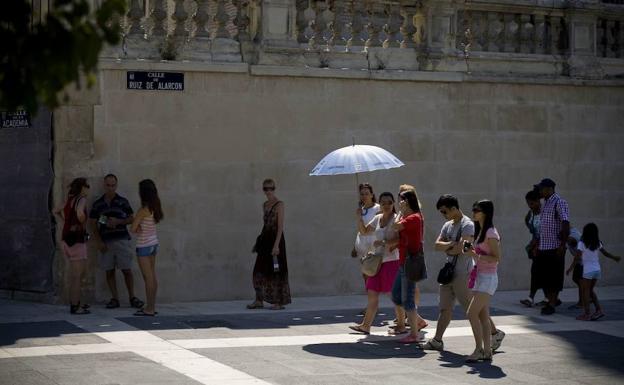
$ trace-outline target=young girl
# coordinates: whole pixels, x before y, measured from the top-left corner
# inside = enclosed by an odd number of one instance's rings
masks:
[[[589,223],[584,226],[581,239],[578,243],[577,250],[573,252],[575,257],[573,262],[566,272],[567,276],[574,270],[574,266],[582,260],[583,272],[580,282],[581,290],[583,294],[581,300],[584,311],[581,315],[577,316],[576,319],[585,321],[590,320],[597,320],[605,315],[600,305],[597,297],[594,291],[595,284],[601,275],[598,252],[599,251],[605,256],[618,262],[620,261],[621,257],[613,255],[606,251],[599,239],[599,234],[598,227],[593,223]],[[590,302],[594,303],[596,311],[590,316]]]
[[[155,310],[155,300],[157,289],[157,282],[155,272],[155,259],[158,249],[159,243],[156,231],[156,224],[160,222],[163,218],[163,214],[160,201],[156,187],[153,181],[149,179],[144,179],[139,184],[139,193],[141,201],[141,207],[135,216],[131,228],[132,232],[137,233],[136,252],[140,269],[144,278],[147,303],[145,307],[133,314],[136,316],[153,316],[157,313]]]

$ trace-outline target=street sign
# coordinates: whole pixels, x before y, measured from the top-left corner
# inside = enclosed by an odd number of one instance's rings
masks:
[[[127,89],[131,90],[178,91],[184,91],[184,73],[152,71],[127,71]]]
[[[22,110],[20,110],[13,112],[6,112],[4,111],[0,112],[0,128],[4,129],[7,128],[28,128],[31,126],[30,117],[26,111]]]

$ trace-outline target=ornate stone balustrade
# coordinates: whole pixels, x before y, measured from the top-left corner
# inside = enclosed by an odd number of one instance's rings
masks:
[[[129,0],[129,10],[125,21],[126,33],[123,44],[105,53],[106,57],[181,60],[219,63],[240,62],[263,66],[348,69],[457,72],[488,75],[538,76],[557,77],[564,76],[597,79],[624,75],[624,6],[617,1],[579,0],[340,0],[150,0],[147,10],[143,9],[144,0]]]

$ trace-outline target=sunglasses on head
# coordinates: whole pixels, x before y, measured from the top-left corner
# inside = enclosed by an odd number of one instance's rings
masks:
[[[275,187],[263,187],[263,191],[274,191],[275,189]]]

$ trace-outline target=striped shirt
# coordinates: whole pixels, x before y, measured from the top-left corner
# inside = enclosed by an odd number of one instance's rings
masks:
[[[569,222],[569,216],[568,203],[556,193],[545,200],[540,216],[540,229],[539,250],[551,250],[559,248],[564,240],[561,239],[562,222],[566,221]]]
[[[157,245],[159,242],[157,237],[156,228],[156,223],[152,213],[148,216],[143,218],[140,223],[140,228],[137,237],[136,247],[145,247]]]

